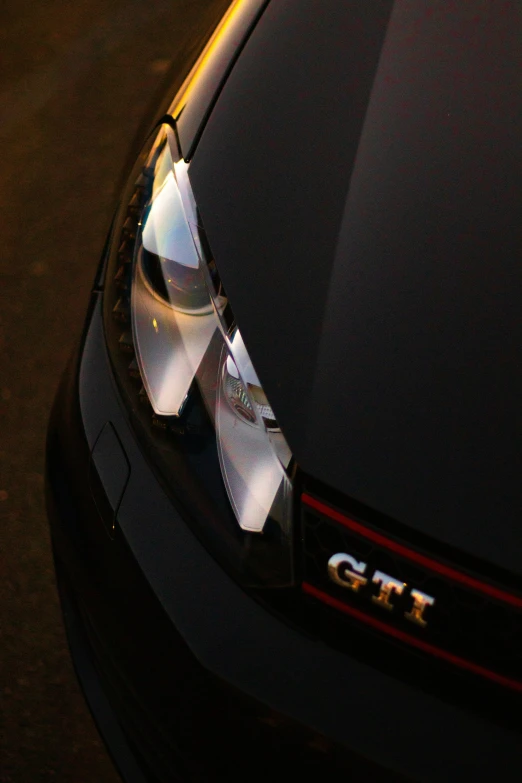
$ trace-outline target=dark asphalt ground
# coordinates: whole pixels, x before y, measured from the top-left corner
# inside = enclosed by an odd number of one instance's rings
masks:
[[[154,98],[173,73],[184,77],[209,30],[213,28],[229,0],[4,0],[1,6],[0,45],[0,459],[0,783],[35,783],[39,781],[112,783],[118,780],[82,697],[71,664],[59,610],[43,496],[44,449],[47,420],[59,377],[80,333],[93,277],[115,201],[116,187],[132,141],[145,116],[152,113]]]

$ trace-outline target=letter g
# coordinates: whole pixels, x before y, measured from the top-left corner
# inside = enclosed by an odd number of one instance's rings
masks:
[[[328,562],[328,575],[333,582],[341,586],[356,592],[368,582],[367,578],[363,576],[366,570],[367,564],[362,561],[358,561],[351,556],[345,553],[339,553],[332,556]]]

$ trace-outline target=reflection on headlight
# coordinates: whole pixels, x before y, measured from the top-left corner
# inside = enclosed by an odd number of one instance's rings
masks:
[[[262,533],[269,518],[276,522],[284,538],[289,539],[291,524],[291,484],[286,472],[291,454],[263,390],[237,326],[224,315],[231,312],[213,264],[205,257],[204,242],[197,221],[197,210],[191,193],[186,164],[172,161],[171,145],[176,144],[168,130],[159,136],[146,167],[148,184],[132,237],[134,244],[134,267],[131,290],[131,321],[136,357],[145,390],[155,413],[160,416],[180,417],[191,388],[205,372],[207,354],[220,356],[214,382],[199,388],[206,410],[215,428],[220,469],[230,503],[240,527],[246,531]]]
[[[216,321],[213,311],[206,315],[195,317],[178,311],[153,293],[138,257],[135,267],[131,301],[133,333],[138,364],[151,405],[157,414],[167,416],[180,414],[195,374],[199,367],[216,329]]]
[[[273,449],[266,429],[261,426],[254,426],[237,416],[226,398],[226,386],[222,383],[219,388],[216,422],[220,463],[227,490],[239,523],[243,529],[258,532],[262,531],[275,499],[283,483],[288,481],[284,468]],[[226,374],[227,360],[225,359],[222,372]]]

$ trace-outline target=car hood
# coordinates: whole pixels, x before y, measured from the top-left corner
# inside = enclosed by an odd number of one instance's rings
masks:
[[[443,542],[513,571],[522,571],[522,433],[521,408],[522,394],[521,139],[520,45],[522,13],[516,4],[504,4],[500,14],[485,6],[322,0],[320,15],[313,0],[290,0],[269,4],[232,71],[208,121],[190,167],[191,182],[216,262],[255,366],[298,463],[304,471],[365,504]]]

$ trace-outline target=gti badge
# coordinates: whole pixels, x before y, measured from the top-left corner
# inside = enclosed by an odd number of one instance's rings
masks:
[[[391,611],[395,608],[392,600],[394,595],[400,596],[408,592],[413,601],[410,610],[404,613],[404,617],[419,626],[425,628],[427,624],[424,615],[426,607],[435,605],[435,598],[415,589],[410,589],[408,585],[379,570],[374,571],[371,582],[379,586],[379,592],[371,596],[372,602],[386,610]],[[345,553],[337,553],[328,560],[328,570],[329,578],[335,583],[356,593],[368,584],[369,578],[366,574],[367,564]]]

